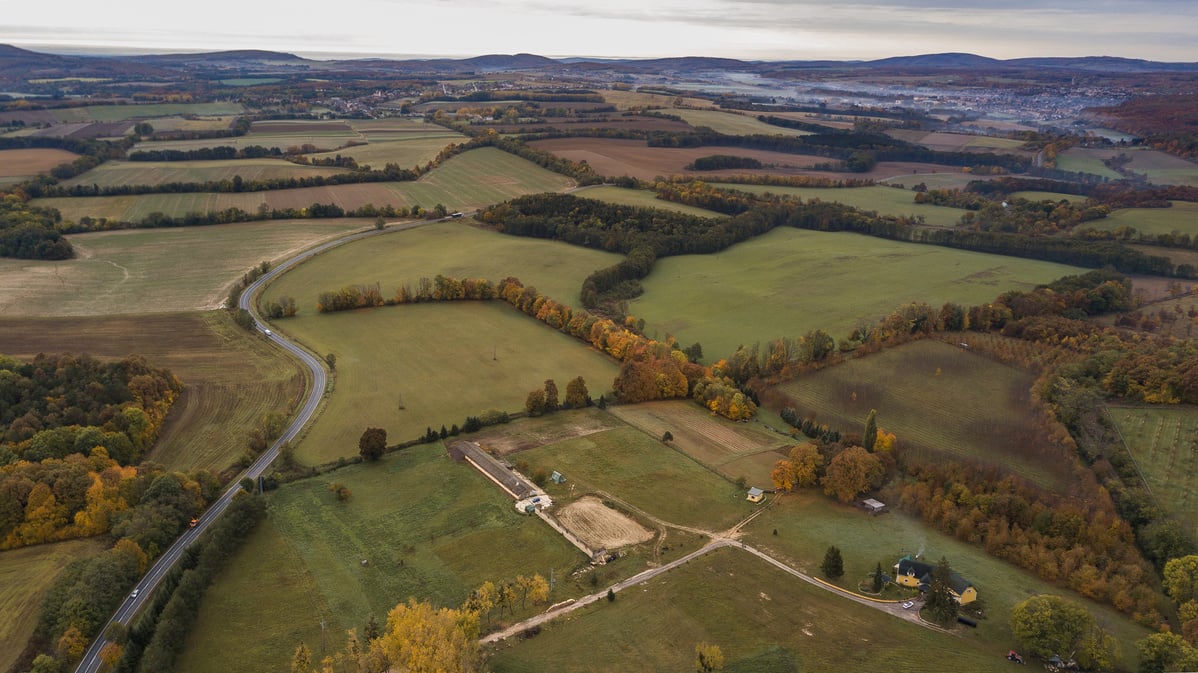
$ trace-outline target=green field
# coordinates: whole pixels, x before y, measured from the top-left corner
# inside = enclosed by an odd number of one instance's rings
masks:
[[[933,631],[845,599],[796,578],[743,551],[725,548],[693,561],[647,583],[620,592],[613,603],[602,601],[544,626],[537,637],[496,646],[488,662],[493,673],[581,673],[601,670],[646,673],[694,670],[695,646],[700,643],[717,644],[725,656],[727,673],[786,673],[816,671],[921,673],[925,671],[1010,671],[1005,648],[999,655],[975,642],[975,634],[949,635]]]
[[[1162,406],[1148,407],[1108,406],[1107,409],[1150,489],[1160,504],[1172,512],[1182,515],[1190,524],[1192,530],[1198,531],[1198,430],[1198,410],[1190,406]]]
[[[193,115],[202,116],[239,114],[244,111],[240,103],[224,102],[214,103],[159,103],[128,105],[103,105],[56,109],[52,110],[53,115],[60,123],[83,122],[110,122],[176,115]]]
[[[1142,234],[1153,235],[1167,234],[1177,232],[1188,234],[1192,237],[1198,234],[1198,202],[1172,201],[1172,208],[1133,208],[1116,210],[1105,218],[1086,223],[1086,226],[1105,231],[1111,231],[1120,227],[1132,227]]]
[[[352,284],[379,283],[384,296],[392,297],[399,286],[406,285],[414,289],[421,277],[433,278],[439,274],[454,277],[484,278],[497,282],[508,276],[518,276],[523,283],[560,302],[578,308],[582,281],[594,270],[616,264],[622,256],[548,240],[507,236],[460,221],[439,223],[347,244],[322,254],[272,282],[262,295],[269,300],[284,295],[297,298],[301,312],[314,312],[319,293]]]
[[[36,627],[36,617],[44,595],[60,572],[72,561],[98,553],[106,547],[106,542],[99,538],[89,538],[35,546],[0,552],[0,613],[6,616],[0,620],[0,670],[7,671],[15,664]]]
[[[1072,148],[1057,156],[1056,166],[1057,170],[1086,173],[1096,175],[1114,180],[1122,179],[1122,175],[1105,166],[1102,161],[1103,157],[1111,155],[1111,151],[1081,149],[1082,148]]]
[[[347,172],[343,169],[300,165],[280,159],[263,158],[220,161],[183,161],[173,162],[109,161],[72,179],[60,182],[65,187],[77,185],[108,187],[127,185],[157,185],[175,182],[197,182],[229,180],[238,175],[244,180],[248,181],[329,176]]]
[[[841,203],[868,211],[875,211],[882,215],[922,217],[927,224],[935,226],[954,227],[967,210],[963,209],[914,203],[916,192],[878,185],[853,188],[817,188],[738,184],[713,184],[713,186],[759,194],[766,193],[795,196],[807,200],[816,200]]]
[[[902,185],[907,188],[911,188],[921,183],[925,184],[930,189],[965,189],[969,183],[978,180],[984,180],[988,178],[958,171],[954,172],[946,167],[942,172],[923,172],[882,179],[880,184],[893,185]]]
[[[352,158],[361,166],[369,166],[380,171],[389,163],[393,163],[403,168],[422,167],[437,156],[443,148],[452,143],[461,142],[462,136],[449,132],[437,135],[418,135],[414,137],[391,140],[372,141],[368,144],[345,148],[334,151],[307,155],[312,160],[339,155]]]
[[[690,125],[696,127],[705,126],[711,128],[718,133],[729,135],[754,135],[758,134],[792,136],[812,135],[811,132],[768,124],[757,120],[755,116],[744,115],[712,110],[672,109],[665,112],[669,114],[679,116]]]
[[[256,212],[263,203],[272,208],[305,208],[315,203],[332,203],[348,210],[369,204],[403,206],[419,205],[429,209],[439,202],[452,210],[470,210],[525,194],[561,190],[573,185],[570,179],[542,168],[526,160],[493,148],[480,148],[454,157],[416,182],[366,183],[249,193],[200,193],[41,199],[34,204],[58,208],[65,219],[76,221],[85,216],[122,221],[139,221],[155,211],[178,217],[191,212],[212,212],[234,207],[250,212]]]
[[[647,321],[646,332],[660,338],[672,333],[683,344],[699,342],[709,363],[732,354],[738,345],[804,334],[813,329],[822,328],[838,339],[845,338],[854,327],[880,319],[902,304],[918,300],[938,307],[949,300],[967,305],[991,301],[1005,290],[1030,288],[1079,270],[1064,265],[885,240],[849,233],[828,233],[782,228],[713,255],[668,257],[660,260],[644,283],[645,293],[631,303],[630,313]]]
[[[279,220],[196,227],[121,230],[69,236],[78,256],[67,261],[0,259],[0,312],[6,315],[49,316],[77,316],[168,312],[217,308],[222,303],[234,281],[259,262],[284,258],[319,242],[352,231],[370,228],[370,221],[358,219],[329,219],[325,220]]]
[[[1011,194],[1010,198],[1020,198],[1032,201],[1042,201],[1046,200],[1056,202],[1063,200],[1079,204],[1086,201],[1087,197],[1054,192],[1034,191],[1019,191]]]
[[[598,432],[520,452],[517,458],[527,461],[531,469],[541,468],[562,473],[570,481],[560,485],[550,482],[544,488],[555,500],[593,492],[604,491],[669,523],[695,527],[711,531],[722,531],[752,513],[754,505],[745,501],[745,491],[654,438],[629,426]]]
[[[656,193],[648,190],[632,189],[605,185],[586,188],[575,192],[575,196],[617,204],[665,210],[701,217],[711,217],[722,218],[727,216],[721,213],[657,198]]]
[[[1150,182],[1157,184],[1198,186],[1198,163],[1158,150],[1143,148],[1136,148],[1125,151],[1132,160],[1128,167],[1131,171],[1146,175]]]
[[[203,601],[199,618],[176,670],[183,673],[284,670],[300,640],[319,653],[321,619],[326,619],[330,647],[341,647],[346,629],[357,628],[359,635],[370,614],[385,622],[386,612],[412,595],[442,606],[459,606],[473,588],[488,580],[497,582],[538,573],[548,578],[551,570],[559,584],[550,601],[578,592],[566,578],[589,560],[539,519],[518,514],[507,495],[467,463],[453,463],[439,442],[405,449],[376,463],[353,466],[287,485],[269,495],[269,518],[237,554]],[[353,493],[347,503],[339,503],[326,487],[330,481],[346,486]],[[213,657],[212,651],[239,652],[237,657]]]
[[[543,325],[500,301],[421,304],[321,315],[309,311],[296,318],[278,322],[276,326],[317,352],[336,354],[336,385],[325,409],[298,446],[296,456],[305,463],[320,463],[358,454],[358,440],[365,427],[386,428],[391,444],[417,438],[429,427],[461,425],[467,415],[477,415],[488,409],[522,411],[528,392],[541,387],[546,379],[554,379],[563,393],[568,380],[583,375],[593,398],[608,390],[618,370],[617,363],[576,340]]]
[[[787,495],[746,527],[746,542],[801,569],[816,575],[826,549],[833,544],[841,548],[846,570],[840,584],[852,588],[880,563],[884,571],[892,574],[894,565],[902,555],[921,553],[930,563],[946,557],[952,566],[974,585],[985,606],[987,616],[976,629],[958,629],[954,641],[1007,667],[1013,666],[1002,658],[1015,643],[1009,627],[1010,612],[1017,603],[1035,594],[1058,594],[1085,606],[1100,625],[1109,630],[1120,644],[1125,660],[1121,670],[1136,670],[1137,657],[1133,643],[1149,632],[1108,606],[1090,601],[1067,589],[1056,587],[1010,564],[987,555],[982,549],[925,527],[918,519],[896,511],[873,517],[853,506],[841,505],[809,489]]]
[[[1030,390],[1032,375],[939,341],[924,340],[893,348],[810,373],[778,387],[793,400],[799,418],[811,417],[843,432],[861,432],[864,420],[872,408],[878,411],[878,426],[896,434],[903,449],[929,450],[961,459],[1002,464],[1017,474],[1042,485],[1053,486],[1069,472],[1060,464],[1054,473],[1051,458],[1040,453],[1047,442],[1031,414]]]

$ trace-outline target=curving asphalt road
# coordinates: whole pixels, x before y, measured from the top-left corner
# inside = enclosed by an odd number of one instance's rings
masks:
[[[196,525],[183,533],[157,560],[104,626],[96,640],[91,643],[74,673],[97,673],[101,664],[98,654],[107,641],[104,636],[112,623],[129,624],[134,616],[149,600],[153,591],[190,545],[216,520],[221,516],[241,488],[239,482],[246,477],[257,480],[277,457],[282,446],[296,437],[312,418],[326,391],[328,379],[323,361],[304,349],[269,329],[257,313],[253,304],[254,295],[266,283],[292,267],[330,249],[358,239],[428,225],[430,220],[351,234],[325,243],[305,251],[279,264],[249,285],[240,295],[239,308],[249,311],[254,320],[255,328],[268,339],[300,359],[311,375],[311,384],[307,398],[293,421],[276,441],[200,516]],[[437,221],[452,219],[447,217]]]

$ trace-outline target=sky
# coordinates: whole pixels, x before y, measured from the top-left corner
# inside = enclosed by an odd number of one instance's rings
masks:
[[[1042,56],[1116,56],[1178,62],[1198,62],[1198,0],[590,0],[286,0],[207,0],[201,3],[164,3],[159,0],[121,0],[115,4],[89,0],[60,0],[49,5],[29,1],[6,3],[0,27],[0,43],[49,52],[109,50],[137,52],[160,52],[266,49],[319,58],[374,55],[425,57],[527,52],[553,57],[578,56],[629,58],[705,56],[769,60],[802,59],[858,60],[942,52],[967,52],[995,58]]]

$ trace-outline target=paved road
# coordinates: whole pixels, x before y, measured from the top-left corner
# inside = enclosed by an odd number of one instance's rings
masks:
[[[240,296],[239,307],[248,310],[254,318],[256,329],[271,341],[299,358],[307,369],[311,378],[308,396],[298,414],[283,433],[199,518],[196,526],[187,530],[160,556],[135,588],[136,597],[130,594],[108,621],[75,669],[76,673],[96,673],[100,666],[99,652],[106,642],[103,635],[112,623],[117,622],[128,626],[134,616],[150,599],[153,591],[190,545],[217,519],[222,515],[240,488],[239,482],[246,477],[256,480],[278,456],[281,447],[295,438],[312,418],[326,391],[328,380],[323,361],[266,326],[253,307],[253,295],[265,284],[290,268],[314,256],[345,243],[367,237],[427,225],[431,222],[423,221],[351,234],[307,250],[281,263],[248,286]]]

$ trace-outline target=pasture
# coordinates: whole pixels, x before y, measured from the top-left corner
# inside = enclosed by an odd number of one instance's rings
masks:
[[[1086,223],[1086,226],[1105,231],[1112,231],[1120,227],[1132,227],[1142,234],[1155,236],[1175,232],[1187,234],[1193,237],[1198,235],[1198,202],[1172,201],[1172,208],[1133,208],[1116,210],[1105,218]],[[1168,254],[1162,250],[1151,254]]]
[[[660,436],[652,437],[632,427],[623,427],[593,433],[525,450],[508,457],[513,461],[527,461],[531,470],[558,471],[568,479],[564,484],[546,483],[545,490],[558,504],[574,496],[607,493],[668,523],[714,531],[725,530],[753,512],[754,505],[745,500],[745,491],[697,462],[661,442]]]
[[[710,217],[722,218],[727,216],[721,213],[657,198],[656,193],[648,190],[621,188],[609,185],[591,186],[575,192],[575,196],[617,204],[648,208],[653,208],[702,217]]]
[[[738,345],[802,335],[817,327],[842,340],[857,325],[872,324],[906,302],[926,302],[937,308],[948,301],[969,305],[991,301],[1006,290],[1027,288],[1078,272],[1077,268],[1058,264],[879,239],[851,233],[830,233],[780,228],[715,254],[669,257],[658,260],[652,273],[643,281],[645,293],[630,303],[630,313],[647,321],[646,333],[659,339],[671,334],[684,344],[701,343],[708,362],[732,355]]]
[[[74,260],[55,261],[0,258],[0,313],[10,316],[97,316],[119,314],[140,314],[212,309],[221,305],[234,281],[263,260],[278,260],[323,241],[351,231],[368,229],[371,222],[360,219],[334,219],[330,220],[280,220],[194,227],[119,230],[72,235],[68,237],[78,254]]]
[[[1105,150],[1081,148],[1071,148],[1058,155],[1055,168],[1065,171],[1086,173],[1108,178],[1112,180],[1118,180],[1122,178],[1120,174],[1104,165],[1102,160],[1118,154],[1118,150]]]
[[[678,116],[694,127],[708,127],[717,132],[727,135],[755,135],[759,134],[770,135],[795,136],[811,135],[811,132],[772,125],[758,120],[755,114],[742,114],[713,110],[702,110],[677,108],[665,113]]]
[[[914,203],[916,192],[880,185],[849,188],[819,188],[717,183],[712,186],[759,194],[768,193],[798,197],[806,201],[816,200],[841,203],[867,211],[899,217],[922,217],[927,224],[942,227],[954,227],[966,211],[965,209]]]
[[[985,647],[977,642],[978,634],[945,635],[845,599],[792,576],[743,551],[722,548],[647,582],[621,591],[614,602],[601,601],[543,626],[538,636],[492,647],[487,666],[495,673],[580,673],[603,670],[636,673],[694,670],[695,646],[700,643],[717,644],[724,654],[727,673],[792,673],[796,671],[834,671],[919,673],[928,670],[1009,671],[1010,663],[1003,658],[1009,645]]]
[[[289,271],[266,287],[262,297],[268,301],[281,296],[296,297],[301,313],[314,312],[319,293],[352,284],[379,283],[383,296],[392,297],[398,287],[406,285],[414,289],[421,277],[433,278],[439,274],[460,278],[483,278],[497,282],[508,276],[517,276],[527,286],[533,286],[556,301],[578,308],[582,282],[592,271],[618,263],[620,255],[542,239],[507,236],[458,220],[433,224],[351,243],[326,252]]]
[[[919,519],[896,511],[874,517],[853,506],[840,504],[815,490],[804,490],[775,498],[775,504],[745,528],[745,542],[811,574],[820,576],[819,565],[828,546],[835,545],[841,549],[846,573],[839,584],[852,589],[881,563],[884,573],[893,574],[893,566],[905,554],[920,554],[932,564],[944,556],[956,571],[973,583],[986,607],[986,618],[980,621],[977,629],[958,628],[950,639],[966,651],[974,651],[1007,667],[1013,665],[1002,658],[1015,643],[1009,624],[1011,610],[1021,601],[1035,594],[1058,594],[1082,605],[1119,641],[1124,656],[1122,670],[1136,670],[1137,657],[1133,644],[1149,632],[1108,606],[1091,601],[1069,590],[1055,586],[1008,563],[987,555],[984,550],[926,527]],[[853,604],[838,598],[845,605],[844,610]],[[909,668],[912,672],[926,669]]]
[[[174,470],[210,469],[221,471],[232,465],[246,450],[248,434],[267,412],[288,414],[305,389],[304,375],[292,358],[259,336],[236,327],[224,311],[202,313],[158,314],[120,317],[105,316],[86,318],[24,318],[7,316],[0,328],[0,353],[26,361],[39,353],[62,353],[89,354],[97,358],[121,358],[133,353],[141,355],[152,365],[166,367],[185,384],[185,392],[177,399],[157,443],[147,458]]]
[[[412,596],[443,606],[460,606],[472,589],[488,580],[499,582],[538,573],[559,580],[551,602],[578,593],[566,578],[589,560],[539,519],[517,513],[510,498],[469,464],[452,462],[440,441],[389,454],[377,463],[355,465],[283,486],[269,495],[269,518],[238,553],[206,597],[178,671],[190,673],[284,669],[301,639],[317,653],[320,646],[320,619],[326,619],[330,647],[341,647],[346,629],[361,629],[371,614],[383,623],[388,610]],[[332,481],[350,489],[350,500],[340,503],[326,486]],[[205,655],[213,651],[240,651],[237,662]],[[491,621],[510,618],[496,614]]]
[[[1171,512],[1181,515],[1188,523],[1191,531],[1198,530],[1198,432],[1198,410],[1191,406],[1136,406],[1108,405],[1106,410],[1118,429],[1130,453],[1135,460],[1150,490],[1160,504]]]
[[[254,213],[264,204],[269,208],[306,208],[314,203],[334,204],[348,210],[368,205],[420,206],[429,209],[439,202],[452,210],[470,210],[525,194],[562,190],[574,184],[570,179],[542,168],[526,160],[493,148],[481,148],[456,156],[414,182],[365,183],[247,193],[198,193],[127,196],[38,199],[35,204],[58,208],[65,219],[76,221],[83,216],[104,217],[117,221],[136,222],[155,212],[178,217],[191,212],[211,212],[233,207]]]
[[[108,545],[102,538],[85,538],[0,552],[0,614],[6,615],[0,622],[0,670],[8,670],[16,664],[28,641],[33,635],[44,594],[61,571],[72,561],[98,553]]]
[[[1003,465],[1012,472],[1040,485],[1054,487],[1068,477],[1068,467],[1048,449],[1045,434],[1032,412],[1029,392],[1033,375],[936,340],[922,340],[855,359],[805,375],[777,387],[792,400],[799,418],[808,417],[842,431],[860,433],[870,409],[877,410],[877,426],[895,434],[902,449],[928,457],[947,455],[957,459]]]
[[[582,343],[543,325],[500,301],[419,304],[319,315],[309,312],[275,325],[319,354],[336,354],[336,384],[325,409],[296,448],[296,458],[307,464],[318,464],[358,454],[358,440],[365,427],[384,427],[392,444],[422,436],[428,427],[462,425],[466,416],[476,416],[489,409],[521,411],[529,391],[542,388],[545,379],[554,379],[563,395],[567,381],[582,375],[593,397],[609,390],[619,368],[615,362]]]
[[[788,435],[778,434],[764,427],[755,420],[748,424],[735,423],[717,416],[690,400],[672,400],[632,405],[618,405],[610,408],[611,414],[652,437],[663,437],[669,431],[674,438],[667,444],[707,467],[733,480],[743,476],[749,485],[764,488],[772,488],[770,473],[777,461],[785,457],[786,450],[795,443]]]
[[[325,177],[346,172],[346,169],[302,165],[275,158],[232,160],[148,162],[138,161],[109,161],[76,177],[60,182],[65,187],[77,185],[97,185],[103,188],[127,185],[158,185],[176,182],[198,182],[230,180],[236,175],[247,181],[295,178]]]

